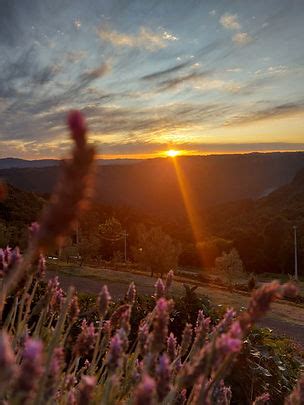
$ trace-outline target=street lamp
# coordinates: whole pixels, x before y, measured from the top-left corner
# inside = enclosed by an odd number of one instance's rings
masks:
[[[295,280],[298,280],[298,268],[297,251],[297,226],[293,226],[294,232],[294,259],[295,271],[294,276]]]

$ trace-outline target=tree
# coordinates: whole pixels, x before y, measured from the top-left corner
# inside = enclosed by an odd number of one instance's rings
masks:
[[[103,258],[107,260],[113,259],[115,252],[115,256],[120,255],[122,258],[124,243],[125,233],[119,220],[115,217],[107,218],[105,222],[99,225],[99,237],[101,241],[101,249]]]
[[[286,271],[284,270],[290,266],[287,266],[293,263],[289,261],[293,258],[292,251],[293,253],[293,235],[292,224],[285,218],[281,216],[277,216],[269,221],[266,225],[264,229],[264,248],[267,255],[265,255],[267,258],[267,264],[270,271],[281,271],[282,274]]]
[[[222,252],[227,250],[232,247],[232,242],[228,240],[222,238],[218,238],[214,237],[214,238],[207,239],[202,242],[198,242],[196,245],[197,251],[202,262],[205,268],[213,267],[215,265],[215,261],[218,256],[222,254]]]
[[[137,238],[137,245],[132,248],[135,261],[141,264],[143,268],[151,272],[151,277],[156,273],[160,273],[161,277],[165,273],[172,269],[175,270],[178,264],[178,259],[180,251],[180,247],[175,244],[170,236],[163,232],[160,227],[153,227],[149,230],[143,225],[138,227]]]
[[[215,269],[219,272],[224,275],[231,285],[234,279],[238,279],[244,275],[244,270],[243,263],[241,259],[237,250],[234,247],[229,253],[223,252],[223,254],[215,260]]]
[[[91,237],[87,238],[82,238],[77,246],[78,251],[82,259],[82,263],[84,261],[95,259],[97,258],[100,252],[100,242],[99,238],[93,235]]]

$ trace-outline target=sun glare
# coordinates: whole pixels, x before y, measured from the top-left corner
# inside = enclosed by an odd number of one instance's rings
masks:
[[[179,155],[180,153],[179,151],[172,149],[171,149],[167,151],[166,154],[168,157],[175,157]]]

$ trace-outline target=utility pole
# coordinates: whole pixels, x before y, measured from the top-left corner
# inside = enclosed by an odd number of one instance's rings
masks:
[[[295,280],[298,280],[298,268],[297,251],[297,226],[293,226],[294,232],[294,258],[295,272],[294,274]]]

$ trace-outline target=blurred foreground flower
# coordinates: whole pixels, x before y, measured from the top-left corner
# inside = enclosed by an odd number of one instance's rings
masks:
[[[49,248],[61,243],[62,239],[68,234],[73,227],[80,213],[87,205],[88,201],[92,194],[92,180],[94,156],[94,149],[87,144],[86,135],[86,126],[84,118],[79,111],[72,111],[68,117],[68,124],[71,132],[71,136],[74,141],[74,147],[71,159],[62,162],[61,176],[48,204],[44,210],[39,221],[39,225],[35,223],[30,227],[31,235],[29,248],[21,264],[15,267],[14,272],[10,272],[4,279],[0,296],[0,315],[2,312],[4,303],[7,296],[27,274],[35,273],[36,269],[32,264],[36,261],[40,254]]]

